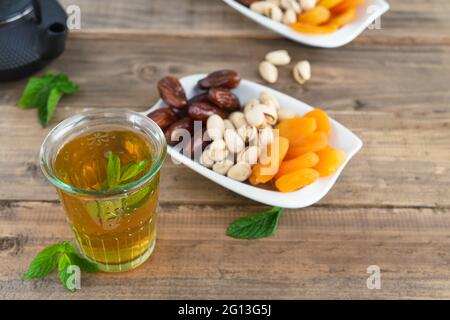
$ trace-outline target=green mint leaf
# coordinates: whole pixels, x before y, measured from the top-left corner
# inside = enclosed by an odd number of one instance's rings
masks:
[[[71,255],[66,253],[62,253],[60,257],[58,263],[58,272],[59,278],[63,286],[68,290],[72,292],[75,292],[76,290],[75,286],[74,286],[70,283],[69,282],[73,273],[69,271],[69,267],[76,264],[71,260]]]
[[[41,108],[41,105],[38,109],[38,117],[40,122],[43,127],[46,127],[52,118],[56,109],[57,105],[63,94],[59,89],[55,88],[53,88],[50,92],[49,97],[48,95],[47,104]]]
[[[112,152],[110,152],[112,151],[108,152],[107,174],[107,181],[109,188],[113,188],[117,186],[120,182],[121,170],[120,158]]]
[[[63,243],[57,243],[49,246],[40,251],[31,263],[29,267],[27,272],[22,276],[22,280],[26,281],[27,280],[43,278],[50,273],[56,268],[58,262],[58,258],[60,253],[63,248]]]
[[[227,231],[227,235],[234,238],[243,239],[254,239],[272,236],[275,232],[277,228],[280,217],[283,209],[278,207],[273,207],[271,210],[240,218],[236,220],[230,224]]]
[[[25,109],[34,108],[38,108],[38,116],[41,123],[44,128],[49,122],[53,115],[57,105],[63,94],[75,93],[75,92],[79,91],[79,87],[68,79],[67,75],[61,73],[56,75],[49,73],[40,77],[31,77],[18,103],[19,107]]]
[[[90,273],[94,273],[99,271],[99,268],[97,264],[91,262],[75,253],[68,253],[69,256],[74,265],[76,265],[80,267],[81,271],[89,272]]]
[[[126,182],[127,181],[135,177],[148,167],[149,162],[143,160],[136,164],[133,164],[124,169],[123,171],[120,178],[120,183]]]

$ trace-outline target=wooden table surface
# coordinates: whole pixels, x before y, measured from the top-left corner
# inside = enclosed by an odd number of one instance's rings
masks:
[[[47,244],[73,238],[55,191],[42,175],[37,160],[39,147],[49,130],[40,128],[35,110],[24,111],[15,106],[27,80],[0,84],[0,285],[0,299],[46,298],[178,298],[273,299],[326,298],[450,298],[450,18],[450,2],[446,0],[391,0],[391,10],[381,20],[382,30],[366,30],[354,43],[338,49],[307,48],[284,39],[247,20],[218,0],[153,0],[115,1],[63,0],[64,5],[76,3],[81,7],[82,29],[71,34],[65,54],[50,65],[51,69],[64,71],[81,86],[81,91],[62,100],[50,127],[87,107],[125,107],[140,111],[145,110],[157,100],[155,82],[164,75],[182,76],[224,68],[238,69],[246,79],[258,81],[257,64],[269,50],[287,48],[295,60],[306,59],[312,62],[314,78],[303,87],[293,83],[288,68],[282,70],[279,82],[273,87],[313,105],[323,107],[336,119],[355,132],[365,142],[362,151],[352,160],[328,196],[310,208],[284,211],[275,237],[253,241],[236,240],[225,236],[226,227],[235,218],[267,208],[226,190],[186,168],[166,161],[162,173],[158,240],[155,252],[146,264],[133,271],[122,274],[82,274],[82,290],[72,295],[63,289],[55,275],[40,281],[22,283],[20,277],[35,254]],[[366,284],[368,265],[378,265],[381,269],[381,290],[368,290]]]

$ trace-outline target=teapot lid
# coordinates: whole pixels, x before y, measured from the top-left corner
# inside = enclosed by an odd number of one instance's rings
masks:
[[[33,9],[32,0],[0,0],[0,25],[6,23],[14,21],[30,13]]]

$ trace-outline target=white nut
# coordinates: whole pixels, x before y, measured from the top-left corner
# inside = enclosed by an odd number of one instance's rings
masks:
[[[280,108],[280,104],[277,98],[269,91],[262,91],[259,97],[261,104],[270,105],[274,106],[277,110],[278,109]]]
[[[209,152],[205,150],[201,155],[199,160],[200,164],[208,168],[210,168],[214,165],[214,161],[210,158],[209,153]]]
[[[257,129],[255,126],[249,125],[246,124],[238,128],[237,131],[238,134],[244,142],[250,142],[255,140],[256,138],[257,140],[258,133]]]
[[[301,12],[301,7],[299,3],[295,0],[280,0],[280,7],[285,10],[291,10],[296,14],[302,13]]]
[[[293,118],[296,116],[296,112],[294,110],[285,108],[280,108],[278,111],[278,120],[281,121]]]
[[[250,5],[250,9],[260,14],[264,15],[268,15],[270,8],[278,6],[270,1],[255,1]]]
[[[233,124],[235,128],[239,128],[247,124],[244,113],[239,111],[237,111],[230,114],[229,119]]]
[[[265,147],[269,144],[273,142],[274,138],[274,134],[272,129],[271,127],[267,127],[259,131],[259,137],[260,147]]]
[[[264,105],[259,104],[255,106],[249,110],[246,110],[245,115],[247,121],[250,125],[255,127],[258,129],[264,128],[266,125],[266,119],[264,113]]]
[[[221,139],[223,138],[223,133],[225,129],[225,125],[223,120],[220,116],[216,115],[212,115],[208,118],[207,123],[207,131],[208,135],[212,140]]]
[[[265,15],[275,21],[280,22],[282,21],[283,16],[283,12],[280,8],[279,6],[274,5],[270,7],[269,6],[266,10],[266,14]]]
[[[228,150],[226,147],[225,141],[222,139],[216,139],[205,149],[208,152],[208,156],[214,161],[221,161],[225,159],[228,155]]]
[[[243,181],[247,180],[251,173],[251,166],[246,162],[239,162],[230,168],[227,173],[227,176],[232,179],[243,182]]]
[[[260,101],[257,99],[253,99],[249,101],[245,104],[243,111],[245,113],[251,109],[255,107],[255,106],[260,104]]]
[[[285,50],[276,50],[278,51],[273,51],[266,54],[265,59],[269,62],[276,66],[282,66],[286,65],[290,63],[291,59],[287,51]]]
[[[240,162],[246,162],[252,165],[256,164],[258,160],[259,151],[257,146],[249,146],[244,150],[239,153],[237,157],[237,161]]]
[[[234,164],[234,163],[232,160],[227,158],[227,159],[224,160],[219,162],[214,163],[214,164],[212,167],[213,171],[220,174],[225,175],[226,175],[229,170]]]
[[[234,153],[238,153],[243,150],[245,146],[244,142],[234,129],[226,129],[224,135],[226,146],[230,152]]]
[[[297,22],[297,16],[296,12],[292,9],[287,9],[289,10],[286,10],[283,17],[282,22],[287,25],[293,24]]]
[[[267,61],[264,61],[260,63],[259,68],[259,72],[262,78],[269,83],[275,83],[278,79],[278,71],[276,67],[271,63]]]
[[[228,119],[224,119],[224,124],[225,130],[228,129],[235,129],[233,123]]]
[[[301,61],[295,65],[293,69],[293,75],[295,79],[298,83],[303,84],[311,78],[311,66],[309,62],[307,61]]]
[[[262,109],[265,119],[266,124],[270,125],[274,125],[277,123],[278,119],[277,109],[274,106],[270,105],[266,105],[262,104]]]
[[[301,9],[305,10],[309,10],[314,8],[316,5],[317,4],[317,0],[299,0],[301,8]]]

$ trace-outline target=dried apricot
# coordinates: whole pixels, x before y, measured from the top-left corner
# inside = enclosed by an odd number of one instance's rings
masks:
[[[331,9],[331,12],[336,15],[344,12],[351,8],[354,8],[364,3],[366,1],[364,0],[344,0],[339,4]]]
[[[319,131],[327,133],[329,135],[331,132],[331,126],[327,113],[324,111],[317,108],[307,113],[305,116],[306,117],[314,118],[316,121],[316,131]]]
[[[293,142],[287,153],[286,158],[290,160],[308,152],[316,152],[325,149],[328,145],[329,140],[327,134],[323,132],[315,132],[304,138],[297,139],[295,142]]]
[[[331,15],[330,11],[326,8],[322,6],[317,6],[299,15],[298,20],[298,22],[310,25],[319,25],[323,23],[324,23],[330,19]]]
[[[322,177],[324,176],[328,176],[335,173],[343,163],[346,158],[346,154],[341,150],[330,147],[324,148],[326,149],[316,152],[320,159],[317,165],[314,166],[314,169],[318,171]]]
[[[341,3],[344,0],[320,0],[318,3],[319,6],[323,6],[324,7],[330,9]]]
[[[313,152],[309,152],[290,160],[284,160],[281,164],[278,172],[275,177],[276,179],[286,174],[303,169],[308,168],[314,167],[319,161],[319,157]]]
[[[277,137],[266,149],[266,154],[262,157],[262,161],[253,166],[251,175],[249,179],[250,183],[254,185],[268,182],[275,176],[279,169],[281,163],[285,157],[288,151],[289,147],[289,140],[285,138],[281,137]]]
[[[286,138],[291,142],[292,142],[300,138],[305,137],[309,135],[315,131],[317,127],[316,120],[310,117],[298,117],[294,118],[288,119],[279,123],[276,127],[279,131],[279,136]]]
[[[325,24],[328,25],[335,25],[340,28],[341,27],[352,22],[356,16],[356,8],[351,8],[338,15],[333,15],[333,17]]]
[[[291,192],[297,190],[310,184],[317,180],[319,178],[319,174],[316,170],[308,168],[298,170],[288,174],[282,176],[275,181],[275,185],[278,190],[282,192]]]
[[[313,34],[325,34],[332,33],[338,30],[338,27],[335,25],[323,25],[319,26],[311,25],[303,23],[297,23],[291,24],[288,26],[295,31],[300,33]]]

